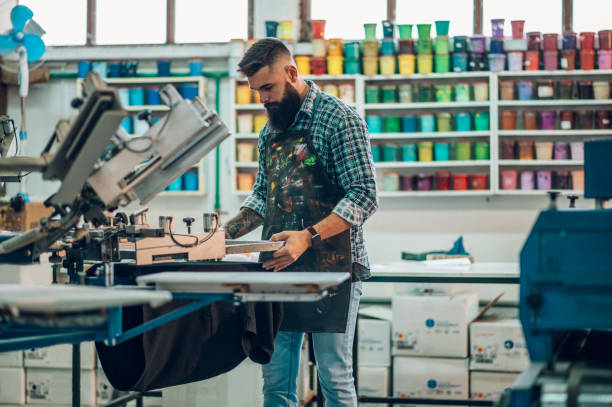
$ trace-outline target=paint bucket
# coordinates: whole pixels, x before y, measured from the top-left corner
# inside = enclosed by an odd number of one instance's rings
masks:
[[[428,39],[430,38],[431,28],[431,24],[417,24],[418,36],[419,39]]]
[[[582,80],[577,82],[578,88],[578,95],[580,99],[584,99],[589,100],[594,98],[593,86],[593,82],[589,80]]]
[[[242,105],[243,104],[250,104],[251,102],[251,90],[249,86],[250,85],[242,84],[237,84],[236,87],[236,104]]]
[[[311,73],[311,57],[309,56],[302,55],[298,56],[294,57],[297,67],[298,71],[301,75],[310,75]]]
[[[554,82],[551,80],[537,80],[537,93],[538,99],[543,100],[549,100],[553,99],[555,93],[554,90]]]
[[[377,24],[375,23],[367,23],[369,24],[364,24],[365,40],[368,41],[375,41],[376,39],[376,32]]]
[[[453,190],[468,190],[468,175],[466,174],[454,174],[452,175],[453,183]]]
[[[158,88],[148,88],[145,90],[146,102],[149,105],[161,105],[161,99]]]
[[[419,191],[428,191],[432,189],[432,178],[434,178],[430,175],[421,174],[417,174],[415,177],[416,189]]]
[[[121,62],[120,63],[120,76],[123,77],[135,77],[137,76],[137,72],[138,62],[136,61],[123,61]]]
[[[523,61],[524,53],[521,51],[514,51],[508,53],[508,67],[509,71],[519,71],[523,70]]]
[[[380,54],[383,55],[395,55],[395,44],[393,39],[383,39],[381,43]]]
[[[419,54],[417,57],[417,62],[418,72],[421,74],[427,74],[432,73],[433,69],[433,55],[429,54]]]
[[[595,37],[595,33],[593,32],[581,32],[579,38],[580,36],[580,49],[581,51],[590,50],[594,50]]]
[[[528,50],[531,51],[538,51],[539,53],[541,46],[541,33],[539,32],[528,32],[527,35],[527,42]]]
[[[525,56],[525,70],[539,70],[539,51],[526,51]]]
[[[492,35],[493,37],[502,38],[504,37],[503,30],[504,32],[504,25],[505,19],[491,19]]]
[[[490,47],[489,52],[491,53],[500,54],[504,53],[504,40],[501,38],[491,38],[490,43]]]
[[[474,145],[474,159],[477,160],[488,160],[489,158],[489,144],[488,142],[484,142],[480,141],[482,142],[475,142]]]
[[[379,116],[375,116],[369,115],[371,116],[366,116],[366,122],[370,133],[382,133],[382,118]]]
[[[436,34],[438,37],[443,36],[448,36],[449,30],[450,21],[444,20],[438,20],[440,21],[435,21],[436,30]]]
[[[312,45],[312,56],[315,57],[319,58],[323,58],[327,56],[327,44],[326,40],[322,39],[313,39],[311,43]]]
[[[457,36],[453,37],[453,51],[456,53],[466,53],[468,50],[468,37],[466,36]]]
[[[265,21],[266,36],[269,37],[277,37],[277,32],[279,23],[275,21]]]
[[[612,69],[612,51],[606,50],[599,50],[598,53],[598,67],[603,70],[606,69]]]
[[[398,54],[414,54],[415,52],[415,44],[413,40],[411,39],[400,39],[398,42],[399,46],[398,47]]]
[[[501,188],[504,190],[517,190],[517,183],[518,171],[513,169],[509,170],[501,170]]]
[[[237,142],[236,145],[236,161],[241,162],[250,162],[254,161],[255,151],[255,144],[250,142]]]
[[[255,179],[255,175],[253,173],[239,172],[237,174],[237,189],[240,191],[248,191],[252,190],[254,183]]]
[[[398,26],[399,32],[399,36],[400,40],[404,40],[411,39],[412,37],[412,24],[399,24]]]
[[[447,55],[435,55],[435,72],[438,73],[446,73],[450,72],[450,55],[446,54]]]
[[[515,130],[516,128],[516,118],[517,112],[513,110],[502,110],[501,113],[501,129],[504,130]]]
[[[88,72],[90,72],[92,68],[92,63],[89,61],[78,61],[77,63],[77,67],[78,77],[80,78],[84,78]]]
[[[446,112],[436,113],[437,125],[437,131],[440,132],[448,132],[452,131],[452,117],[451,113]]]
[[[344,58],[341,56],[328,56],[327,59],[327,68],[328,74],[333,75],[339,75],[343,74],[343,62]]]
[[[598,32],[599,45],[599,49],[602,50],[612,50],[612,30],[602,30]]]
[[[596,116],[596,128],[600,130],[603,130],[611,128],[610,127],[611,119],[610,121],[611,112],[607,111],[597,111]]]
[[[515,153],[516,143],[514,140],[501,140],[501,145],[502,159],[508,160],[512,160],[516,157]]]
[[[388,171],[383,173],[382,182],[382,190],[386,192],[394,192],[400,190],[400,173],[392,171]]]
[[[554,130],[555,128],[556,112],[554,111],[541,111],[540,114],[540,124],[541,130]]]
[[[309,22],[310,32],[311,30],[311,35],[313,39],[323,39],[324,37],[324,32],[325,28],[326,20],[310,20]]]
[[[166,188],[167,191],[179,191],[183,190],[182,179],[182,177],[179,177],[168,185]]]
[[[253,132],[258,133],[261,131],[266,124],[268,120],[268,118],[266,114],[255,114],[253,118]]]
[[[383,37],[392,39],[394,36],[394,25],[392,21],[388,20],[383,20],[382,23],[383,33]]]
[[[375,41],[364,41],[363,44],[363,56],[366,57],[378,57],[378,41],[374,40]]]
[[[576,129],[589,130],[593,128],[593,111],[587,110],[576,111]]]
[[[471,53],[468,57],[468,69],[471,71],[484,71],[488,69],[487,55],[483,53]]]
[[[253,115],[251,114],[238,114],[237,117],[237,129],[239,133],[251,133],[253,130]]]
[[[417,54],[431,54],[433,49],[433,41],[430,39],[418,39],[416,43],[416,50]]]
[[[132,132],[132,119],[131,117],[127,117],[123,119],[121,123],[121,127],[129,134],[133,133]]]
[[[467,141],[460,141],[456,143],[456,153],[455,151],[456,156],[456,160],[461,161],[467,161],[471,160],[471,142]]]
[[[435,161],[447,161],[450,159],[449,150],[449,143],[435,143],[434,146],[434,153]]]
[[[452,86],[448,84],[444,85],[435,85],[435,96],[436,102],[451,102],[452,100]]]
[[[605,99],[609,99],[610,97],[610,83],[607,81],[594,81],[593,84],[593,89],[594,99],[600,100]]]
[[[569,189],[571,182],[570,178],[570,174],[568,170],[558,170],[553,172],[552,188],[556,189]]]
[[[355,101],[355,89],[354,84],[350,83],[343,83],[339,85],[338,84],[339,94],[339,98],[347,103],[354,103]]]
[[[535,144],[536,158],[538,160],[550,160],[552,159],[553,151],[553,142],[536,142]]]
[[[184,174],[183,173],[182,179],[185,192],[186,191],[197,191],[199,188],[198,177],[198,173],[195,171],[191,171]]]
[[[408,162],[412,162],[417,161],[417,146],[414,144],[406,144],[401,146],[401,150],[402,160]]]
[[[478,112],[474,113],[474,126],[476,131],[488,131],[490,128],[489,113],[487,112]]]
[[[458,102],[466,102],[470,101],[470,84],[468,83],[463,82],[461,83],[457,83],[454,87],[455,97],[455,101]]]
[[[283,20],[285,21],[280,21],[279,26],[279,33],[280,39],[285,40],[293,40],[294,38],[294,22],[291,20]]]
[[[382,56],[379,58],[380,62],[380,73],[383,75],[394,75],[396,70],[396,60],[395,56],[389,55],[385,56]]]
[[[382,95],[382,103],[396,103],[397,101],[397,86],[395,85],[383,85],[382,87],[381,85]]]
[[[504,40],[504,44],[503,46],[505,51],[508,52],[515,51],[519,51],[523,52],[527,51],[527,40],[525,39],[506,39],[508,40]]]
[[[560,128],[563,130],[570,130],[574,128],[574,112],[572,111],[563,111],[562,113],[561,111],[560,124]]]
[[[171,69],[171,65],[172,61],[170,60],[157,60],[157,76],[160,77],[166,77],[170,76]]]
[[[505,64],[505,60],[506,56],[503,54],[490,54],[488,55],[489,61],[489,67],[491,72],[499,72],[504,70]]]
[[[575,32],[565,32],[563,33],[562,42],[562,49],[565,50],[576,50],[577,48],[577,36]]]
[[[464,112],[460,112],[455,115],[456,125],[456,131],[470,131],[472,130],[471,119],[471,114],[469,113]]]
[[[576,54],[576,50],[561,50],[561,54],[560,65],[561,69],[568,70],[574,70],[575,68]]]
[[[561,99],[571,99],[572,97],[572,92],[574,84],[575,83],[571,80],[560,80],[557,82],[558,88],[558,98]]]
[[[193,84],[187,84],[181,84],[179,87],[179,92],[183,98],[183,99],[188,100],[192,100],[196,97],[198,96],[198,89],[197,85]]]
[[[434,89],[432,85],[427,83],[424,83],[419,85],[417,91],[417,101],[421,103],[422,102],[431,102],[435,101],[435,93]]]
[[[415,54],[399,54],[398,57],[399,73],[403,75],[410,75],[414,73],[415,69]]]
[[[534,172],[530,170],[525,170],[527,171],[521,171],[520,177],[521,189],[522,190],[533,190],[535,186],[534,177]]]
[[[533,160],[534,158],[534,141],[532,140],[519,140],[518,143],[519,159],[522,160]]]
[[[372,76],[377,75],[378,71],[378,57],[365,57],[362,59],[363,67],[363,73],[367,76]]]
[[[351,42],[346,42],[344,45],[344,54],[345,58],[350,59],[359,59],[360,57],[360,43],[356,41],[349,41]]]
[[[414,177],[412,176],[400,176],[400,186],[402,191],[412,191],[414,188]]]
[[[359,58],[355,59],[351,59],[345,58],[344,63],[344,72],[347,74],[360,74],[361,72],[361,61]]]
[[[189,75],[192,76],[200,76],[202,75],[203,65],[203,60],[201,59],[191,59],[193,60],[189,60]]]
[[[399,155],[399,149],[398,145],[390,143],[382,145],[382,161],[387,162],[394,162],[398,161]]]
[[[435,52],[436,54],[443,55],[448,55],[450,51],[450,41],[448,37],[437,37],[434,42]]]
[[[428,162],[433,161],[433,143],[430,141],[424,141],[418,143],[418,157],[420,162]]]
[[[512,22],[511,20],[512,30],[512,38],[515,39],[522,39],[524,36],[524,28],[525,20],[513,20]]]
[[[365,90],[365,103],[380,103],[380,96],[379,98],[380,93],[379,91],[380,89],[378,85],[373,84],[371,85],[366,85]]]
[[[468,68],[468,54],[466,53],[453,53],[452,56],[453,71],[456,72],[466,72]]]
[[[488,82],[482,81],[478,82],[473,83],[474,94],[474,100],[477,101],[487,101],[489,98],[489,91]]]
[[[570,146],[571,158],[573,160],[584,160],[584,143],[582,142],[570,142]]]
[[[473,53],[485,53],[486,51],[486,38],[483,36],[479,35],[475,35],[475,36],[470,37],[470,51]]]
[[[343,56],[343,40],[339,38],[333,38],[328,40],[328,56]]]
[[[547,190],[551,189],[551,182],[552,184],[551,175],[551,171],[549,170],[541,170],[536,172],[537,189],[540,190]]]
[[[374,144],[372,146],[371,144],[371,149],[372,157],[374,162],[378,162],[382,161],[381,152],[381,146]]]
[[[558,55],[559,55],[558,51],[546,51],[543,53],[544,65],[544,69],[547,70],[556,70],[558,67]]]
[[[569,143],[565,142],[555,142],[554,144],[553,155],[553,159],[558,160],[565,160],[569,159],[570,155]]]
[[[339,97],[339,89],[337,85],[335,84],[327,84],[323,87],[322,91],[330,95],[335,97]]]
[[[435,186],[436,190],[440,190],[442,191],[446,190],[450,190],[450,185],[451,175],[450,171],[436,171],[435,174]]]
[[[591,50],[581,50],[580,53],[580,69],[585,70],[590,70],[594,69],[594,67],[595,51]]]
[[[127,88],[119,88],[117,91],[119,98],[119,100],[122,106],[125,107],[130,105],[129,98],[129,89]]]
[[[551,51],[557,51],[558,49],[558,34],[556,33],[546,33],[544,34],[543,35],[543,48],[544,52]]]
[[[112,78],[116,78],[121,77],[121,62],[119,61],[110,61],[108,65],[108,77]]]
[[[420,131],[423,132],[434,132],[436,131],[435,122],[435,118],[433,114],[424,114],[419,117],[420,121]]]
[[[402,103],[412,103],[412,85],[408,84],[403,84],[405,85],[398,85],[399,102]]]
[[[523,114],[523,129],[526,130],[536,130],[537,128],[537,113],[534,111],[524,111]]]
[[[145,93],[143,88],[139,88],[135,87],[129,89],[129,104],[132,106],[141,106],[145,105]]]
[[[471,182],[471,189],[474,190],[486,190],[488,187],[488,175],[486,174],[473,174],[470,176]]]
[[[418,121],[417,116],[411,116],[413,115],[409,116],[404,116],[401,118],[402,124],[402,131],[406,133],[414,133],[418,131]]]
[[[326,58],[324,57],[312,57],[311,60],[311,69],[310,67],[311,74],[316,75],[322,75],[326,74],[327,70]]]
[[[578,190],[583,191],[584,189],[584,170],[572,170],[571,173],[572,189],[574,190]]]
[[[504,81],[499,81],[500,91],[500,100],[513,100],[514,98],[514,81],[510,80],[502,80]]]

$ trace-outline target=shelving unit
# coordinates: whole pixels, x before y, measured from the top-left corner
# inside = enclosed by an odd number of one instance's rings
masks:
[[[133,77],[111,78],[104,78],[104,81],[109,85],[119,88],[146,87],[161,87],[168,84],[180,85],[181,84],[195,84],[198,89],[198,96],[205,101],[205,78],[201,76],[190,76],[188,77]],[[197,165],[191,168],[189,172],[197,172],[198,178],[198,186],[197,190],[165,191],[160,192],[159,196],[174,197],[203,196],[205,193],[205,177],[203,163],[201,160]],[[165,105],[130,105],[123,108],[128,112],[133,113],[132,118],[134,121],[137,113],[141,112],[146,109],[150,109],[154,117],[162,116],[171,109]],[[82,95],[82,87],[83,79],[79,78],[76,83],[78,97]],[[133,137],[137,137],[137,135],[129,134]]]
[[[533,196],[546,196],[546,190],[502,190],[500,180],[500,169],[582,169],[583,160],[501,160],[500,140],[531,138],[552,141],[570,140],[577,141],[599,137],[612,137],[612,129],[566,130],[500,130],[500,109],[521,110],[612,110],[612,99],[598,100],[499,100],[499,80],[551,78],[555,80],[564,79],[612,80],[612,70],[565,71],[474,72],[434,74],[392,75],[388,76],[342,75],[304,76],[318,83],[353,83],[355,88],[355,101],[353,105],[361,115],[399,116],[422,111],[429,113],[448,112],[489,112],[490,131],[391,133],[370,133],[370,140],[375,144],[444,140],[489,141],[489,160],[413,162],[376,162],[379,181],[385,171],[395,171],[401,174],[433,173],[437,169],[455,169],[464,173],[488,173],[490,186],[487,190],[449,191],[399,191],[387,192],[379,189],[381,197],[390,198],[453,196],[459,197],[500,195]],[[395,85],[424,83],[439,84],[489,82],[489,101],[452,102],[442,103],[431,102],[421,103],[365,103],[365,86],[372,83],[379,85],[391,84]],[[251,162],[236,162],[236,155],[232,154],[232,166],[235,194],[244,195],[249,191],[238,191],[236,184],[236,173],[246,171],[255,173],[258,164]],[[243,83],[247,81],[238,79],[232,82],[232,110],[235,123],[237,113],[265,113],[262,105],[238,105],[233,102],[236,82]],[[257,143],[258,133],[239,133],[231,137],[233,151],[237,142]],[[583,194],[580,190],[562,190],[563,194]]]

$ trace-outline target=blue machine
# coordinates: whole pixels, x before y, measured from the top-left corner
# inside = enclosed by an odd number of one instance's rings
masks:
[[[585,198],[596,198],[596,210],[571,209],[557,210],[553,201],[550,209],[541,212],[522,250],[520,258],[520,316],[528,349],[532,363],[500,401],[503,406],[524,407],[535,405],[550,406],[612,406],[612,210],[603,209],[603,202],[612,197],[612,172],[609,167],[612,156],[612,140],[585,142]]]

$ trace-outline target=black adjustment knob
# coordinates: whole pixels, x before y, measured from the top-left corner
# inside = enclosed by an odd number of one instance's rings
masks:
[[[184,219],[183,217],[183,221],[186,225],[187,227],[187,233],[191,234],[191,227],[193,223],[196,220],[192,217],[185,217]]]
[[[549,209],[555,209],[557,208],[557,204],[556,202],[558,197],[560,193],[559,191],[548,191],[548,193],[550,201]]]
[[[122,223],[126,225],[128,224],[128,216],[123,212],[118,212],[114,215],[113,219],[113,223],[115,226],[120,224]]]
[[[152,117],[152,111],[149,109],[145,109],[138,114],[137,117],[138,120],[142,120],[146,121],[150,128],[151,127],[153,126]]]
[[[77,98],[73,98],[71,102],[71,107],[75,109],[79,108],[84,103],[84,99],[83,98],[75,97]]]
[[[572,195],[568,196],[568,198],[570,201],[569,207],[571,208],[575,208],[576,206],[576,202],[579,198],[579,197],[575,195]]]
[[[9,202],[10,207],[14,210],[15,213],[19,213],[23,211],[25,207],[25,200],[22,195],[17,195],[13,197],[12,197]]]
[[[542,303],[542,298],[539,292],[537,291],[532,291],[527,295],[526,300],[527,303],[531,308],[536,309],[540,307]]]

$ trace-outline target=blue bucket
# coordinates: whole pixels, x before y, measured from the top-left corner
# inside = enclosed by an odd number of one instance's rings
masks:
[[[412,162],[417,161],[417,146],[414,144],[406,144],[401,146],[401,151],[402,159],[403,161]]]
[[[130,88],[129,91],[129,101],[130,105],[135,106],[140,106],[145,105],[144,93],[144,89],[142,88]]]
[[[424,115],[420,116],[420,122],[421,132],[435,132],[435,116],[431,114],[426,114],[428,115]]]
[[[457,113],[456,116],[456,131],[470,131],[472,130],[471,123],[471,114],[469,113]]]
[[[449,143],[435,143],[434,146],[434,157],[435,161],[448,161],[450,158],[450,150]]]
[[[534,86],[533,81],[518,81],[518,92],[519,100],[531,100],[533,97]]]
[[[383,55],[394,55],[395,53],[395,44],[393,39],[383,39],[381,43],[381,47],[380,54]]]
[[[372,157],[374,162],[380,162],[381,160],[381,146],[379,145],[371,145],[371,149]]]
[[[386,144],[382,146],[382,161],[389,162],[393,162],[398,161],[399,149],[397,145],[391,144]]]
[[[123,119],[121,123],[121,127],[129,134],[133,133],[132,132],[132,119],[131,117],[127,117]]]
[[[468,54],[466,53],[453,53],[452,56],[452,61],[453,71],[456,72],[466,72],[468,69]]]
[[[166,189],[168,191],[180,191],[183,189],[182,186],[182,177],[179,177],[171,183],[170,183]]]
[[[110,62],[108,65],[108,77],[115,78],[121,77],[121,62],[116,61],[118,62]]]
[[[90,72],[92,68],[92,63],[89,61],[78,61],[77,65],[78,75],[79,78],[84,78],[88,72]]]
[[[196,191],[199,189],[198,180],[198,173],[196,172],[187,172],[182,176],[183,180],[183,184],[184,190],[189,191]]]
[[[366,122],[368,126],[369,133],[382,133],[382,117],[378,116],[366,116]]]
[[[198,96],[198,88],[196,85],[192,84],[181,84],[179,88],[179,92],[184,99],[191,100]]]
[[[277,32],[279,24],[277,21],[265,21],[266,35],[268,37],[277,37]]]
[[[171,66],[172,61],[170,60],[158,60],[157,63],[157,68],[158,76],[161,77],[166,77],[170,76]]]
[[[190,76],[200,76],[202,75],[203,65],[203,60],[202,60],[196,59],[198,60],[190,60],[189,63],[189,72]]]
[[[129,90],[128,88],[121,88],[117,90],[120,102],[121,103],[123,107],[128,106],[130,105]]]
[[[160,91],[156,88],[147,88],[146,91],[146,100],[148,105],[159,105],[161,104],[161,100],[159,92]]]
[[[401,118],[402,122],[402,131],[405,132],[409,133],[413,133],[418,131],[418,121],[417,116],[404,116]]]
[[[503,39],[497,38],[491,38],[490,43],[490,53],[497,54],[503,54],[504,50],[503,43],[504,45],[504,43]]]

